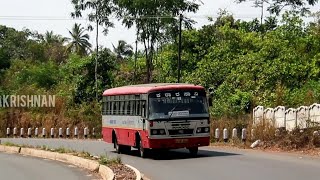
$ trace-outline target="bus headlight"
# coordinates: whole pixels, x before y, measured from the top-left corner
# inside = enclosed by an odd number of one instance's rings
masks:
[[[152,130],[151,133],[153,135],[157,135],[158,133],[158,131],[156,130]]]
[[[164,129],[155,129],[151,130],[151,135],[165,135],[166,134]]]
[[[209,133],[210,129],[209,127],[201,127],[196,129],[198,130],[195,132],[200,133]]]

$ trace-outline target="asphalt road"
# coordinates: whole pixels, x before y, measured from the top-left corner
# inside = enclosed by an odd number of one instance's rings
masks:
[[[303,179],[312,180],[319,180],[320,158],[315,158],[282,153],[280,154],[246,150],[229,150],[218,148],[207,147],[199,149],[199,156],[195,158],[190,157],[187,150],[176,150],[163,153],[159,155],[154,155],[149,158],[145,159],[138,157],[138,153],[135,149],[129,154],[121,154],[122,161],[134,166],[152,180],[201,180],[218,179],[231,180],[235,179],[258,180],[281,180],[299,180]],[[113,157],[118,156],[114,152],[112,144],[107,144],[101,141],[79,140],[49,139],[18,139],[1,139],[2,142],[9,141],[18,144],[27,144],[35,146],[44,145],[54,148],[64,147],[80,151],[86,151],[96,155],[107,155]]]
[[[46,160],[39,158],[35,158],[16,154],[12,154],[0,153],[0,179],[7,180],[50,180],[64,179],[69,180],[89,180],[98,179],[97,175],[93,175],[89,173],[84,170],[78,169],[78,168],[61,162]]]

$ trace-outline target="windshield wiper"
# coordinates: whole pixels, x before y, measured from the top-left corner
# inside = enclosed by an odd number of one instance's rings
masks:
[[[168,113],[168,115],[170,111],[172,113],[170,114],[168,119],[170,120],[172,115],[173,115],[173,111],[177,108],[179,104],[175,105]]]

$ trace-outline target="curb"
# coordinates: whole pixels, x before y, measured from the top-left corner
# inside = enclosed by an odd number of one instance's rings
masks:
[[[63,162],[75,165],[75,166],[89,170],[92,172],[98,172],[103,179],[104,180],[114,180],[115,176],[114,173],[109,167],[102,165],[95,161],[67,154],[64,154],[60,153],[41,150],[29,148],[25,148],[10,146],[6,146],[0,145],[0,152],[3,152],[12,153],[31,156],[41,158],[54,160]]]
[[[100,165],[99,170],[99,174],[102,176],[103,180],[114,180],[115,178],[114,172],[108,167],[104,165]]]
[[[134,167],[127,164],[125,164],[125,166],[131,169],[135,172],[136,176],[136,180],[142,180],[142,177],[140,171],[135,168]]]
[[[19,154],[21,150],[21,147],[8,146],[0,145],[0,152],[4,152],[11,153]]]

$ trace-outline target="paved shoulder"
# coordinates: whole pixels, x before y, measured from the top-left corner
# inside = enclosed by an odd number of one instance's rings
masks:
[[[97,179],[84,170],[73,167],[67,164],[55,161],[47,160],[19,155],[13,154],[0,153],[0,169],[1,179],[10,179],[39,180],[44,180],[42,179],[51,180],[63,179],[74,180],[88,180]]]

